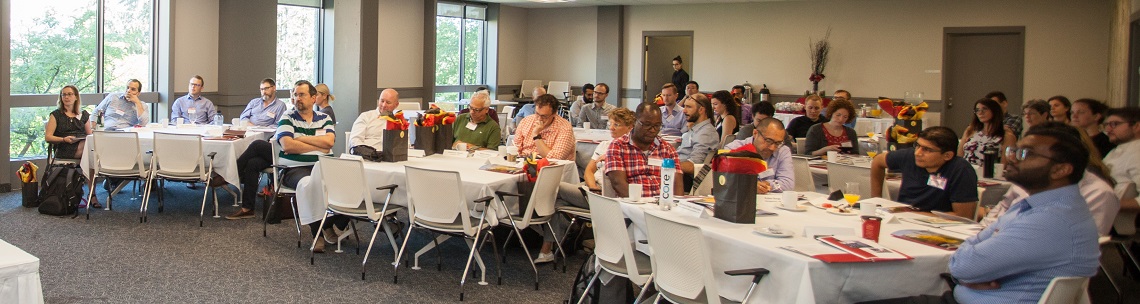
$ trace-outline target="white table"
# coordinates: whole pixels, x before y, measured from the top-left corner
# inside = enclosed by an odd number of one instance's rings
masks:
[[[896,123],[893,118],[870,118],[860,117],[856,119],[855,130],[857,134],[864,135],[870,132],[880,133]],[[791,121],[797,117],[803,116],[803,114],[775,113],[774,117],[782,121],[787,128]]]
[[[978,185],[985,190],[981,197],[981,206],[993,206],[999,203],[1005,194],[1012,185],[1010,182],[1000,179],[982,178],[979,177],[979,181],[989,184],[985,186]],[[897,178],[888,178],[883,182],[892,198],[898,198],[899,190],[901,187],[901,179]],[[825,168],[820,168],[813,165],[810,169],[814,179],[818,181],[822,180],[824,184],[828,179],[828,170]],[[864,162],[857,162],[853,165],[866,168],[870,171],[870,161]]]
[[[775,208],[763,200],[764,195],[759,195],[757,206],[763,210],[775,212],[777,216],[758,217],[755,225],[730,223],[716,218],[695,218],[684,216],[675,211],[662,211],[654,204],[637,205],[622,203],[623,213],[632,220],[635,238],[644,240],[644,212],[652,212],[665,218],[696,225],[702,228],[715,275],[722,294],[732,300],[741,301],[751,282],[751,277],[734,277],[723,274],[728,270],[763,267],[771,271],[758,285],[749,303],[847,303],[925,294],[934,295],[942,294],[947,288],[938,274],[948,272],[949,256],[954,253],[892,237],[891,232],[904,229],[926,229],[954,235],[941,230],[903,222],[882,225],[879,241],[885,246],[911,256],[914,260],[870,263],[826,263],[816,259],[778,248],[782,246],[799,246],[819,244],[816,240],[802,237],[803,226],[834,226],[849,227],[860,232],[861,222],[859,216],[842,216],[829,214],[823,210],[811,207],[805,212],[791,212]],[[752,233],[753,227],[766,227],[774,224],[795,233],[793,238],[771,238]],[[808,197],[819,197],[823,194],[805,193]]]
[[[525,178],[520,174],[515,175],[488,171],[478,169],[486,163],[486,159],[450,157],[438,153],[424,158],[411,158],[402,162],[364,162],[366,181],[375,203],[383,203],[389,192],[375,190],[376,187],[392,184],[399,185],[392,196],[391,203],[401,206],[407,206],[407,187],[405,166],[452,171],[458,171],[463,184],[464,197],[474,206],[473,200],[490,195],[497,191],[516,192],[518,182]],[[319,221],[326,209],[326,201],[322,187],[326,178],[320,171],[319,161],[314,167],[310,176],[302,179],[297,188],[298,213],[302,224],[306,224]],[[506,217],[508,211],[515,213],[518,204],[513,200],[508,200],[508,208],[513,210],[502,210],[496,199],[493,204],[493,213],[488,214],[488,219]],[[562,181],[578,183],[578,173],[574,170],[567,170]],[[497,220],[491,223],[497,225]]]
[[[39,268],[40,262],[38,258],[0,239],[0,303],[44,303]]]
[[[240,188],[239,173],[237,167],[237,159],[248,147],[254,140],[266,140],[271,134],[249,130],[244,138],[236,140],[203,140],[204,157],[212,152],[217,152],[214,161],[214,171],[223,177],[228,183]],[[203,134],[208,127],[172,127],[168,128],[132,128],[127,131],[138,133],[140,146],[143,152],[153,150],[153,142],[154,132],[185,134]],[[94,146],[89,144],[83,153],[83,160],[93,160],[92,155]],[[84,161],[80,163],[84,174],[89,174],[93,164],[89,161]],[[93,143],[93,136],[89,135],[87,139],[87,143]],[[149,162],[149,155],[144,154],[144,160]]]

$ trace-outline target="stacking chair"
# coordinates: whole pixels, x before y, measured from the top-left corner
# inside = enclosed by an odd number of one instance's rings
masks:
[[[177,134],[154,132],[154,148],[150,171],[144,192],[143,202],[140,207],[140,223],[146,222],[150,195],[155,182],[159,179],[163,181],[159,191],[159,209],[161,213],[163,206],[163,191],[166,180],[190,182],[203,182],[209,186],[213,172],[213,161],[217,153],[212,152],[204,156],[209,158],[209,164],[205,163],[201,136],[193,134]],[[204,211],[210,187],[204,187],[201,207],[199,225],[203,226]],[[214,205],[214,216],[218,216],[218,202],[215,194]]]
[[[654,285],[659,292],[654,303],[663,298],[673,303],[712,303],[733,302],[720,296],[718,284],[715,280],[708,248],[705,243],[703,233],[699,227],[662,218],[650,212],[645,213],[647,238],[654,254],[651,258],[654,281]],[[753,276],[753,281],[741,303],[746,303],[760,281],[770,271],[764,268],[727,271],[724,273],[731,276],[748,275]]]
[[[794,171],[795,183],[794,190],[800,192],[812,192],[816,191],[814,178],[811,172],[808,158],[799,156],[793,156],[792,158]]]
[[[625,217],[620,207],[619,202],[614,199],[588,192],[588,201],[593,219],[593,225],[595,240],[595,263],[602,271],[597,271],[591,279],[584,290],[590,290],[601,272],[604,271],[613,275],[627,278],[633,283],[642,287],[638,297],[643,296],[653,279],[650,257],[643,253],[634,250],[634,245],[625,224]],[[585,300],[586,293],[576,301],[580,304]]]
[[[533,89],[536,87],[542,86],[542,80],[523,80],[521,83],[521,87],[519,91],[519,98],[534,98],[538,96],[531,96]]]
[[[365,280],[366,270],[366,264],[378,232],[382,229],[386,234],[394,253],[398,251],[393,230],[385,219],[395,217],[398,210],[404,207],[390,205],[390,199],[398,185],[392,184],[376,188],[381,191],[387,190],[388,194],[382,205],[378,205],[372,201],[372,197],[367,185],[362,161],[355,159],[346,159],[321,156],[319,164],[322,176],[335,176],[342,177],[339,182],[324,182],[322,190],[327,199],[326,207],[327,211],[321,221],[319,231],[323,231],[326,220],[330,213],[348,216],[355,220],[363,220],[371,222],[375,225],[374,230],[361,265],[361,279]],[[318,237],[314,237],[313,246],[319,241],[325,241]],[[310,256],[310,264],[314,264],[314,257],[311,251]]]
[[[464,289],[473,258],[482,270],[480,285],[485,284],[486,268],[478,252],[486,240],[484,234],[489,235],[495,255],[496,263],[499,259],[499,254],[490,224],[485,217],[493,196],[486,196],[473,201],[478,205],[482,205],[484,211],[476,217],[470,214],[470,208],[464,196],[463,185],[458,172],[436,170],[405,166],[406,174],[409,222],[409,229],[397,255],[393,277],[393,282],[398,284],[398,269],[412,231],[417,228],[430,231],[434,234],[443,234],[433,239],[434,243],[427,245],[415,253],[415,265],[414,269],[418,269],[419,256],[427,251],[437,247],[438,242],[443,241],[450,237],[459,237],[464,239],[470,248],[463,273],[460,279],[460,302],[464,297]],[[502,284],[501,264],[498,270],[498,284]],[[436,267],[441,270],[442,261]],[[440,189],[449,189],[449,191],[440,191]]]
[[[54,155],[54,148],[55,144],[51,144],[49,143],[47,147],[47,160],[48,168],[55,166],[77,165],[80,163],[80,159],[64,158],[60,158]]]
[[[569,236],[569,233],[574,225],[579,221],[583,221],[581,223],[592,222],[592,218],[589,209],[582,208],[570,205],[566,205],[564,206],[557,206],[556,211],[567,217],[570,221],[565,232],[564,231],[562,239],[556,239],[558,250],[562,250],[562,245]],[[591,192],[587,186],[583,185],[578,187],[579,190],[583,198],[588,199],[587,193]],[[578,235],[576,236],[573,244],[578,244],[581,236],[585,229],[580,229]],[[564,257],[563,268],[563,273],[566,273],[566,263]]]
[[[93,134],[93,151],[92,170],[94,174],[89,178],[89,189],[88,202],[92,201],[95,187],[94,182],[97,177],[143,180],[147,178],[147,167],[144,161],[142,152],[137,133],[133,132],[118,132],[96,131]],[[106,206],[109,211],[112,207],[112,197],[118,189],[114,189],[108,196]],[[90,209],[92,204],[88,204],[86,208],[86,218],[90,219]],[[117,188],[121,189],[122,185]]]
[[[799,154],[804,155],[810,155],[812,151],[806,151],[806,138],[804,137],[798,137],[800,138],[795,138],[796,150]]]
[[[504,241],[504,253],[512,235],[516,235],[521,246],[526,254],[535,275],[535,291],[539,288],[539,278],[537,268],[531,255],[522,237],[521,228],[527,228],[531,226],[546,226],[557,241],[558,236],[549,223],[555,212],[555,202],[563,173],[569,163],[562,163],[544,167],[540,170],[525,210],[520,210],[520,214],[507,217],[499,220],[503,224],[510,225],[513,229]],[[505,196],[522,197],[522,194],[499,191],[495,191],[503,210],[509,210],[505,202]],[[555,250],[562,254],[563,259],[565,262],[565,253],[556,248]]]
[[[1052,279],[1037,304],[1087,304],[1091,302],[1088,296],[1088,288],[1089,278],[1085,277],[1057,277]]]
[[[263,237],[267,237],[268,213],[276,207],[278,197],[283,196],[288,197],[292,207],[297,236],[297,247],[300,248],[302,240],[301,226],[299,220],[299,214],[297,214],[296,190],[285,186],[281,182],[281,175],[286,166],[280,165],[279,160],[279,156],[281,148],[276,140],[270,139],[272,150],[272,166],[264,170],[263,174],[268,175],[272,178],[270,182],[273,188],[273,193],[266,208],[266,212],[263,216]]]

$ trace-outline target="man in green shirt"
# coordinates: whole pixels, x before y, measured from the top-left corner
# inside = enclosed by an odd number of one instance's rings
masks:
[[[471,99],[469,106],[470,112],[459,115],[453,125],[455,137],[455,140],[452,149],[458,149],[461,144],[466,145],[466,150],[493,149],[497,149],[501,139],[501,133],[499,125],[489,118],[489,112],[490,96],[485,92],[477,92]]]

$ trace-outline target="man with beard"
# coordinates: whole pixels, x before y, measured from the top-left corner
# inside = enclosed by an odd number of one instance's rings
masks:
[[[881,154],[873,158],[871,170],[871,196],[881,197],[886,169],[902,172],[902,180],[897,201],[907,204],[922,211],[933,211],[952,212],[965,218],[974,218],[978,198],[977,185],[977,175],[972,166],[964,159],[956,155],[958,138],[954,131],[945,127],[938,126],[928,128],[920,132],[915,148],[903,149]]]
[[[285,103],[275,97],[276,90],[275,81],[269,78],[261,80],[260,87],[261,97],[252,99],[247,106],[239,116],[243,125],[264,126],[275,126],[282,117],[286,109]]]
[[[1104,157],[1105,164],[1110,167],[1113,179],[1120,183],[1128,181],[1140,186],[1140,141],[1136,141],[1136,134],[1140,134],[1140,108],[1132,107],[1110,109],[1103,123],[1104,129],[1112,143],[1118,145]]]
[[[734,141],[726,145],[725,149],[734,150],[743,147],[756,151],[767,163],[767,170],[758,175],[757,194],[777,193],[793,189],[795,184],[794,171],[792,160],[792,151],[784,143],[787,135],[781,120],[769,117],[758,120],[753,124],[757,127],[751,130],[752,137]],[[746,147],[750,144],[750,148]]]
[[[695,164],[706,164],[708,155],[715,151],[719,141],[719,137],[710,119],[714,115],[710,100],[703,94],[698,93],[688,96],[684,105],[684,113],[690,126],[682,135],[682,142],[677,151],[680,160],[678,167],[683,175],[683,189],[686,193],[692,188]]]
[[[1059,277],[1090,277],[1096,274],[1100,256],[1097,229],[1077,185],[1088,163],[1089,152],[1077,137],[1060,130],[1034,126],[1013,148],[1008,150],[1004,178],[1025,189],[1029,196],[1013,205],[1008,212],[978,234],[966,240],[952,255],[949,264],[950,273],[957,284],[952,291],[942,295],[879,301],[875,303],[1037,303],[1052,279]]]

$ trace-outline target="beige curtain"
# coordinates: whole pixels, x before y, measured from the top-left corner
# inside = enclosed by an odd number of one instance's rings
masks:
[[[1115,0],[1110,23],[1110,39],[1108,77],[1107,90],[1108,94],[1105,102],[1112,107],[1121,107],[1126,105],[1128,97],[1129,73],[1137,71],[1130,71],[1129,62],[1130,19],[1132,10],[1131,0]]]

